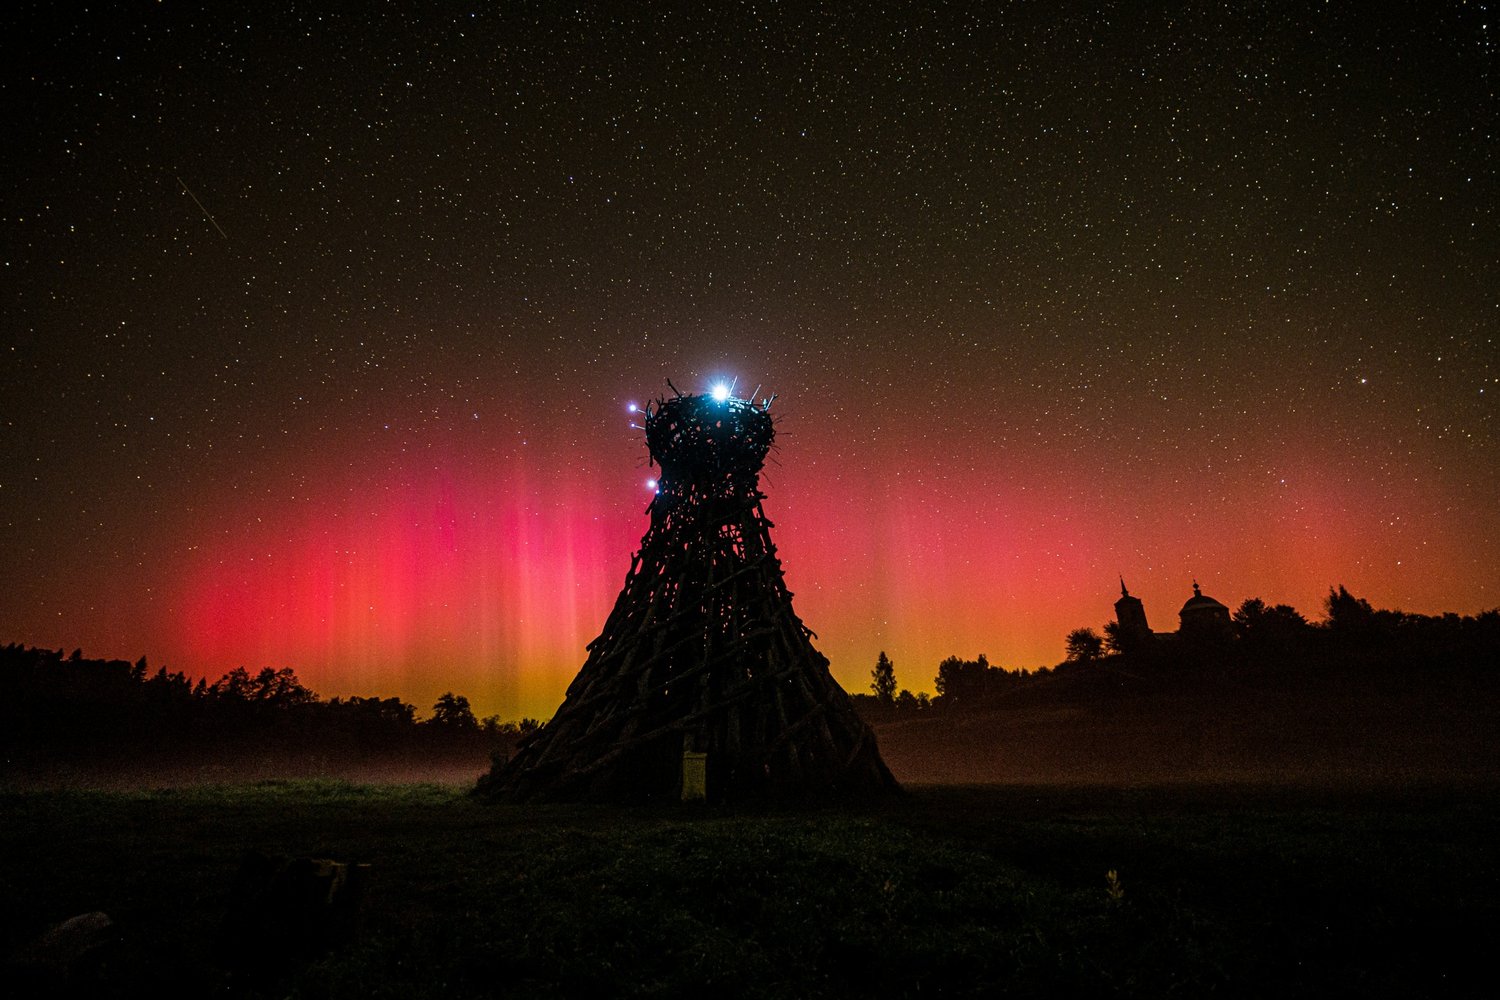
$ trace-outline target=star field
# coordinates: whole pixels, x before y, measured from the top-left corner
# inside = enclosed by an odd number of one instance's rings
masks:
[[[863,690],[878,650],[890,652],[904,687],[926,688],[942,656],[984,653],[1010,667],[1057,662],[1066,630],[1107,620],[1119,572],[1165,628],[1196,578],[1226,605],[1257,595],[1314,615],[1337,583],[1381,606],[1470,613],[1500,604],[1500,494],[1495,12],[1488,4],[1110,4],[1052,3],[865,5],[389,5],[349,14],[305,5],[24,4],[6,15],[0,264],[7,292],[0,434],[0,639],[128,657],[214,676],[237,665],[291,665],[320,694],[393,693],[424,706],[449,689],[507,717],[550,714],[609,609],[645,525],[645,448],[625,406],[724,376],[777,393],[778,445],[762,485],[798,610],[847,688]]]

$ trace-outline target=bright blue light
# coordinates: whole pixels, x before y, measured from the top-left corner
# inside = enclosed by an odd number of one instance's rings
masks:
[[[715,385],[711,392],[712,398],[717,402],[724,402],[729,398],[730,392],[729,386],[721,382]]]
[[[633,413],[637,412],[638,408],[635,403],[632,402],[627,405],[628,412]]]

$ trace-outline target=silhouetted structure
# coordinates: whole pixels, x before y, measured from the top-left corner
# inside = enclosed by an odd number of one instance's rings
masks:
[[[1155,640],[1173,640],[1187,637],[1205,639],[1229,638],[1232,633],[1231,615],[1228,607],[1213,598],[1203,594],[1197,580],[1193,582],[1193,596],[1186,601],[1179,612],[1179,629],[1175,632],[1152,632],[1148,624],[1143,602],[1129,593],[1121,576],[1121,597],[1114,603],[1115,619],[1120,637],[1132,646]]]
[[[1121,635],[1129,641],[1136,642],[1150,638],[1151,632],[1142,601],[1129,593],[1122,576],[1120,580],[1121,596],[1114,604],[1116,619]]]
[[[1193,583],[1193,597],[1186,601],[1179,613],[1179,634],[1201,636],[1228,636],[1231,631],[1231,618],[1229,608],[1213,598],[1203,594],[1196,579]]]
[[[481,779],[477,792],[494,796],[562,800],[661,800],[687,797],[706,753],[707,797],[717,801],[833,793],[862,795],[896,788],[868,729],[810,641],[813,634],[794,613],[758,490],[758,475],[774,437],[768,403],[720,395],[678,395],[645,408],[646,441],[653,461],[661,466],[660,487],[649,508],[651,521],[616,603],[553,720],[521,745],[516,756]]]

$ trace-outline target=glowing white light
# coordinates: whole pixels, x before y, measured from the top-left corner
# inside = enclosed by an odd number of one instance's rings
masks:
[[[627,409],[629,413],[634,413],[638,411],[638,406],[632,402],[627,405]]]
[[[655,491],[658,487],[658,482],[654,479],[648,479],[645,483],[646,489]]]
[[[730,390],[726,384],[722,383],[718,383],[713,388],[711,392],[712,398],[718,402],[724,402],[729,398]]]

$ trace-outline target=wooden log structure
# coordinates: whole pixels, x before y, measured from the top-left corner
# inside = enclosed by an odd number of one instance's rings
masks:
[[[717,802],[872,796],[898,788],[879,754],[874,737],[812,643],[813,634],[795,613],[771,536],[757,480],[775,436],[768,401],[680,393],[646,406],[644,426],[652,462],[661,466],[657,493],[649,506],[650,524],[612,611],[553,719],[522,743],[514,756],[481,779],[475,793],[500,800],[669,802],[685,795],[684,761],[687,754],[694,790]]]

